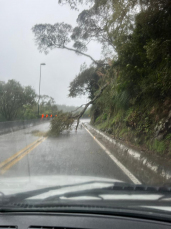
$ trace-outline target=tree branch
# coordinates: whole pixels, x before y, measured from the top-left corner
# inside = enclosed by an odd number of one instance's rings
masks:
[[[98,94],[90,101],[86,104],[85,105],[84,109],[79,113],[79,115],[71,117],[71,118],[76,119],[77,119],[77,121],[76,130],[77,130],[79,123],[80,119],[85,112],[89,105],[94,103],[100,96],[104,90],[108,85],[108,83],[106,83],[100,90]]]
[[[83,106],[87,104],[82,104],[81,106],[76,109],[70,112],[73,113],[75,112]]]
[[[78,53],[87,57],[91,59],[95,64],[99,66],[105,65],[107,64],[102,64],[97,62],[94,58],[89,55],[82,52],[78,50],[64,46],[63,45],[63,49],[68,49],[66,50],[72,51],[76,53]]]

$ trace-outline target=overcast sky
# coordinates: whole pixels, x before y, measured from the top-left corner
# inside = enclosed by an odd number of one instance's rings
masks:
[[[52,50],[47,56],[43,53],[39,53],[34,41],[34,36],[31,29],[35,24],[44,23],[49,23],[53,24],[57,22],[65,22],[75,27],[78,12],[70,9],[69,6],[62,6],[58,5],[58,0],[0,0],[0,29],[1,33],[0,38],[0,81],[4,81],[6,82],[10,79],[14,79],[20,82],[24,86],[31,85],[38,94],[39,77],[40,73],[40,63],[46,63],[46,66],[42,66],[42,73],[41,94],[45,94],[53,97],[57,104],[75,105],[76,106],[81,104],[87,101],[86,98],[68,98],[68,90],[69,84],[75,77],[79,73],[80,65],[85,62],[89,65],[91,61],[85,57],[75,55],[77,54],[63,50]],[[100,59],[100,45],[94,43],[89,46],[88,53],[96,59]]]

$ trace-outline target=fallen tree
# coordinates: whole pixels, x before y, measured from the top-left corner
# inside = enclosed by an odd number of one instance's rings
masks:
[[[85,112],[89,106],[90,105],[94,103],[101,95],[105,88],[107,87],[108,83],[106,83],[100,90],[98,93],[92,100],[85,104],[83,109],[78,115],[71,117],[77,120],[76,130],[77,130],[79,123],[80,119]]]
[[[72,118],[70,113],[69,112],[65,112],[59,111],[58,113],[57,111],[57,115],[56,117],[52,119],[50,124],[51,124],[50,130],[48,135],[51,136],[57,137],[58,136],[65,130],[69,130],[72,126],[74,122],[74,119]]]
[[[58,136],[65,130],[70,130],[73,125],[75,120],[77,121],[76,128],[75,128],[77,132],[77,130],[79,125],[80,119],[83,115],[89,106],[95,102],[101,95],[107,86],[108,84],[107,82],[98,92],[94,98],[87,103],[83,105],[82,105],[73,112],[77,112],[77,110],[84,106],[84,107],[80,112],[76,114],[71,114],[73,113],[59,111],[54,119],[51,120],[51,127],[49,133],[50,136]]]

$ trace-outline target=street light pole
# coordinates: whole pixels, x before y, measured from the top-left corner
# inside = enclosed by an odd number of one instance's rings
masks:
[[[47,65],[45,63],[41,63],[40,66],[40,73],[39,86],[39,93],[38,106],[38,118],[39,116],[39,108],[40,96],[40,92],[41,78],[41,66],[43,65]]]

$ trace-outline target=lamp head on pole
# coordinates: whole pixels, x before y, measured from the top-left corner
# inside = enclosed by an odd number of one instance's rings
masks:
[[[41,63],[40,65],[47,65],[45,63]]]

